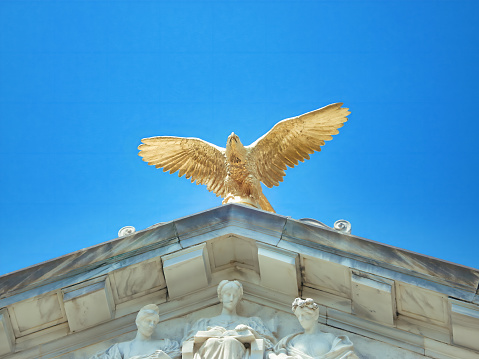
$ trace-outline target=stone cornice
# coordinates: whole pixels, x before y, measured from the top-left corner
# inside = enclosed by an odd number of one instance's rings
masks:
[[[293,243],[327,252],[412,276],[425,279],[475,294],[479,284],[479,270],[441,260],[352,235],[342,233],[335,230],[309,224],[287,217],[236,204],[229,204],[145,229],[126,237],[115,239],[44,262],[0,277],[0,299],[56,281],[71,277],[143,253],[163,247],[170,247],[177,250],[206,241],[212,238],[232,233],[246,236],[271,245],[277,245],[280,241]]]

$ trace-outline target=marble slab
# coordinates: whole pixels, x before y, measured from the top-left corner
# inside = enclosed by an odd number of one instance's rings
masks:
[[[345,313],[328,307],[327,312],[327,324],[330,326],[342,329],[363,336],[383,342],[421,354],[424,354],[424,339],[422,336],[415,334],[406,332],[393,327],[388,326]]]
[[[34,297],[23,301],[18,302],[9,307],[12,324],[16,337],[20,337],[55,325],[67,321],[61,304],[61,297],[58,292],[55,291],[38,297]]]
[[[143,231],[70,254],[0,278],[0,307],[8,307],[13,332],[17,335],[15,346],[20,352],[13,356],[7,353],[5,359],[65,357],[81,345],[107,340],[134,330],[134,324],[123,321],[125,317],[134,318],[133,313],[144,304],[155,303],[162,306],[161,320],[172,320],[218,303],[215,287],[222,279],[236,279],[243,282],[246,298],[260,307],[289,312],[292,299],[300,294],[316,299],[320,306],[320,322],[396,347],[401,346],[406,351],[424,354],[424,338],[434,340],[428,350],[433,358],[448,357],[450,348],[458,348],[460,353],[475,353],[476,309],[471,302],[477,301],[478,270],[448,263],[329,229],[303,223],[286,217],[240,205],[230,204],[167,223],[156,225]],[[86,313],[87,320],[82,323],[72,304],[74,300]],[[460,299],[467,303],[452,304],[448,296]],[[454,341],[448,343],[449,329],[454,332]],[[279,328],[275,318],[271,318],[271,328]],[[378,351],[362,358],[379,358]],[[37,313],[29,315],[37,304],[42,308]],[[36,346],[42,348],[41,356],[37,356]],[[395,319],[397,298],[399,319]],[[103,278],[104,284],[92,283]]]
[[[352,312],[359,317],[380,323],[384,325],[393,326],[396,314],[395,300],[394,282],[380,277],[357,271],[353,271],[351,279],[352,283]]]
[[[240,237],[236,235],[226,235],[211,240],[207,242],[207,246],[209,254],[211,268],[212,272],[220,271],[232,265],[250,269],[259,273],[258,258],[258,248],[254,239]]]
[[[339,310],[348,313],[352,313],[352,303],[351,299],[346,298],[316,289],[303,286],[302,297],[305,298],[311,298],[315,300],[315,302],[323,306]]]
[[[396,320],[396,327],[401,330],[405,331],[438,341],[449,344],[451,343],[451,333],[449,328],[444,326],[440,326],[427,322],[399,314]]]
[[[28,268],[4,275],[0,277],[0,298],[6,297],[17,291],[23,291],[61,279],[65,276],[72,276],[80,272],[84,272],[103,265],[109,261],[121,255],[121,259],[128,255],[132,256],[140,253],[149,251],[178,241],[176,234],[176,229],[174,223],[170,222],[152,229],[148,229],[137,232],[131,235],[106,242],[53,259]]]
[[[391,279],[414,285],[423,288],[445,294],[449,296],[467,301],[471,301],[475,297],[474,288],[461,288],[453,287],[445,283],[440,282],[431,277],[421,276],[414,272],[409,272],[401,270],[395,270],[381,266],[380,264],[369,263],[362,260],[353,258],[326,250],[320,249],[320,247],[311,245],[310,243],[306,243],[286,240],[279,241],[278,247],[301,253],[301,256],[306,255],[319,259],[336,263],[343,266]]]
[[[397,294],[397,302],[398,312],[410,317],[419,319],[423,321],[440,325],[447,325],[448,319],[448,310],[447,297],[440,293],[420,288],[419,287],[399,282],[396,284]]]
[[[270,246],[258,243],[258,257],[261,281],[261,285],[277,292],[281,292],[289,295],[293,298],[298,297],[301,282],[299,276],[299,257],[297,253],[283,250],[273,246]]]
[[[15,338],[12,327],[11,328],[11,323],[7,309],[3,308],[4,309],[0,309],[0,356],[6,354],[13,352],[15,345]]]
[[[0,277],[0,299],[56,281],[95,269],[110,263],[132,256],[176,243],[186,247],[212,239],[231,234],[273,245],[279,245],[279,241],[299,244],[360,262],[371,267],[379,267],[383,269],[427,279],[454,288],[470,292],[473,298],[479,283],[479,270],[458,265],[347,234],[343,234],[337,231],[312,225],[283,216],[236,204],[229,204],[163,224],[85,249],[12,273]],[[466,299],[464,295],[450,293],[455,297]]]
[[[465,349],[455,346],[448,345],[444,343],[427,338],[424,338],[425,355],[432,358],[439,359],[479,359],[479,353],[469,350]]]
[[[252,207],[236,204],[229,204],[190,216],[176,220],[175,222],[178,234],[183,247],[187,247],[202,242],[218,237],[230,234],[251,238],[269,244],[276,245],[280,239],[287,217],[257,209]]]
[[[166,287],[166,282],[164,277],[160,258],[157,259],[141,262],[137,264],[122,268],[115,271],[111,272],[112,287],[116,303],[122,303],[147,294],[160,289]]]
[[[63,302],[70,330],[76,332],[92,327],[112,319],[115,307],[108,276],[97,278],[97,279],[69,287],[63,290]]]
[[[169,296],[172,298],[180,297],[188,293],[208,286],[209,281],[211,276],[209,264],[208,254],[205,243],[177,252],[162,257],[164,274],[168,289]]]
[[[456,300],[450,299],[451,305],[451,315],[453,339],[453,343],[462,346],[478,351],[479,351],[479,306]]]
[[[478,288],[479,280],[479,270],[455,264],[428,256],[419,254],[409,251],[356,236],[341,233],[332,229],[323,228],[288,218],[281,239],[316,248],[336,254],[397,271],[408,272],[413,272],[417,275],[425,276],[454,287],[474,291]]]
[[[303,254],[301,258],[302,265],[304,269],[303,274],[304,278],[303,279],[306,286],[312,287],[327,292],[348,298],[351,296],[351,275],[349,267]]]

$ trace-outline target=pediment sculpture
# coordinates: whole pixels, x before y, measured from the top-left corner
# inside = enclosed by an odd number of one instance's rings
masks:
[[[137,333],[134,339],[130,341],[115,344],[103,352],[98,353],[89,359],[176,359],[181,357],[180,347],[178,342],[168,339],[157,340],[152,338],[155,329],[159,321],[159,307],[154,304],[150,304],[143,307],[136,316]]]
[[[243,286],[239,281],[222,280],[218,286],[217,293],[222,306],[221,314],[215,317],[199,319],[192,327],[183,339],[183,359],[240,359],[244,358],[255,359],[262,359],[266,351],[272,350],[276,339],[259,317],[242,317],[237,314],[237,306],[243,295]]]
[[[139,312],[136,319],[137,333],[133,340],[115,344],[106,350],[95,355],[89,359],[180,359],[248,359],[359,359],[354,350],[353,344],[347,336],[339,336],[321,331],[318,323],[319,315],[319,305],[310,298],[305,299],[297,298],[292,302],[292,309],[304,331],[288,335],[278,342],[270,330],[259,317],[245,317],[237,314],[237,307],[243,295],[243,285],[237,281],[222,280],[219,284],[217,290],[218,297],[222,305],[221,313],[215,317],[199,319],[192,325],[183,338],[181,352],[177,341],[166,339],[159,340],[151,338],[159,321],[159,311],[158,306],[151,304],[144,306]]]
[[[354,350],[353,345],[347,336],[339,336],[321,331],[318,324],[319,312],[319,306],[310,297],[305,300],[297,297],[292,304],[292,310],[298,319],[304,331],[289,335],[279,341],[275,346],[272,353],[269,354],[269,359],[359,359]]]

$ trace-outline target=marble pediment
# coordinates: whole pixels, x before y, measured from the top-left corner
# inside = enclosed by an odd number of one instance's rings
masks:
[[[383,358],[367,348],[373,343],[394,358],[479,358],[479,348],[475,339],[479,336],[479,270],[453,264],[362,238],[309,221],[302,221],[236,204],[230,204],[155,226],[0,277],[0,358],[84,358],[112,344],[129,339],[135,330],[135,315],[142,306],[153,302],[160,308],[160,321],[156,336],[178,340],[194,319],[214,315],[219,305],[215,287],[224,279],[242,281],[245,291],[242,309],[246,315],[259,315],[279,338],[296,330],[298,325],[290,310],[291,302],[297,296],[314,298],[319,305],[321,325],[328,331],[340,335],[347,334],[357,346],[360,358]]]

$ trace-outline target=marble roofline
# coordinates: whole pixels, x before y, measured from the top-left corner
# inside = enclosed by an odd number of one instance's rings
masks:
[[[263,319],[269,321],[290,311],[291,301],[298,296],[315,298],[320,310],[319,321],[330,329],[337,329],[355,336],[359,347],[362,339],[389,345],[410,352],[399,357],[414,358],[418,355],[438,359],[479,359],[479,298],[478,294],[479,270],[458,265],[358,237],[318,224],[313,220],[299,220],[236,204],[229,204],[169,222],[164,223],[0,277],[0,355],[1,359],[74,358],[87,357],[119,340],[128,339],[135,326],[134,318],[139,308],[151,302],[159,306],[164,330],[171,330],[168,320],[186,322],[190,316],[204,309],[213,313],[218,301],[216,286],[224,279],[236,279],[243,283],[246,307],[256,306],[252,313],[270,311]],[[176,334],[175,340],[180,340],[184,334],[173,330]],[[370,350],[367,344],[361,352],[366,353]]]
[[[171,253],[233,232],[282,249],[297,252],[303,252],[308,248],[322,253],[323,259],[392,279],[398,279],[425,288],[441,292],[449,296],[470,302],[479,303],[478,287],[479,283],[479,270],[423,255],[331,229],[307,223],[284,216],[236,204],[228,204],[172,221],[158,224],[128,236],[115,239],[50,260],[0,277],[0,308],[17,300],[16,295],[26,291],[42,294],[42,287],[50,283],[69,279],[70,284],[72,278],[87,272],[93,277],[101,272],[101,268],[140,254],[160,249],[165,253]]]

